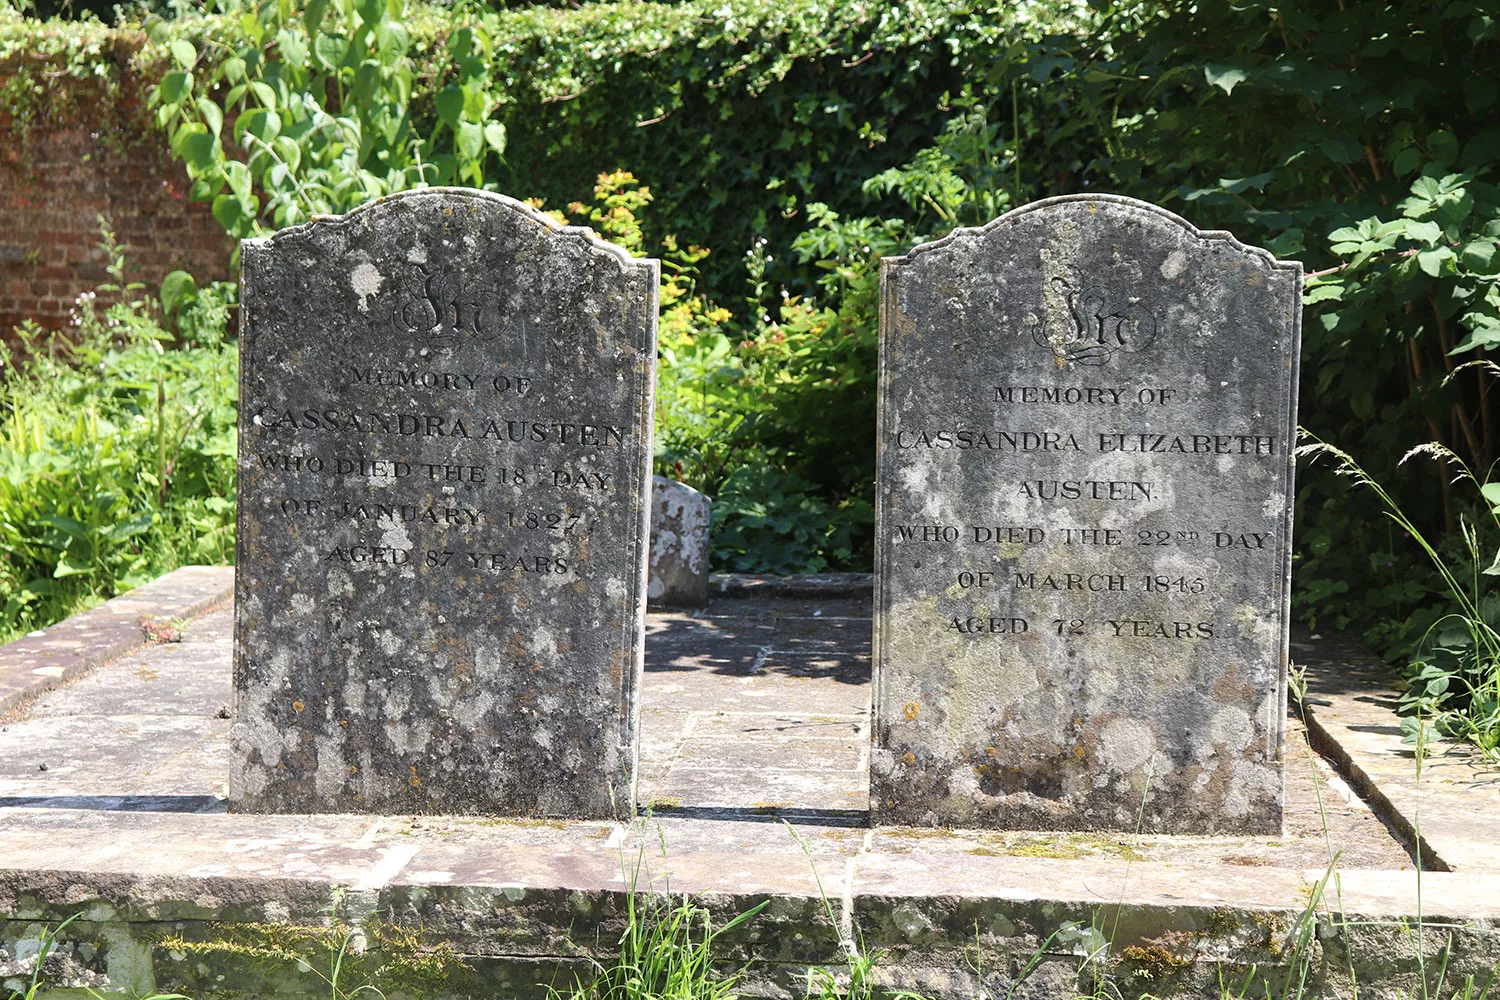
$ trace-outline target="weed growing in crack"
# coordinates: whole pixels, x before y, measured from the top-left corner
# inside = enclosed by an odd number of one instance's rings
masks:
[[[552,983],[545,987],[547,1000],[734,1000],[743,968],[724,975],[716,967],[715,947],[720,937],[752,919],[770,903],[765,900],[715,929],[710,910],[686,895],[674,899],[668,888],[660,892],[643,890],[640,879],[647,876],[645,838],[631,864],[621,852],[621,868],[627,887],[625,894],[626,919],[615,960],[607,964],[591,959],[591,976],[575,975],[571,988],[557,989]],[[667,850],[663,832],[657,829],[663,856]]]

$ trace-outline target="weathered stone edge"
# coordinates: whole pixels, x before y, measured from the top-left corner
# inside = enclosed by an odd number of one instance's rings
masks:
[[[870,573],[835,573],[800,574],[781,576],[734,573],[712,573],[709,580],[710,597],[763,598],[768,599],[782,597],[868,597],[873,591],[874,575]]]
[[[233,567],[185,566],[89,610],[0,647],[0,716],[10,712],[27,702],[103,664],[130,653],[146,644],[140,618],[181,619],[195,617],[230,598],[233,592]]]
[[[1361,986],[1409,986],[1415,966],[1404,921],[1415,915],[1410,872],[1348,872],[1340,889],[1327,885],[1319,905],[1306,897],[1323,872],[1277,870],[1287,881],[1286,903],[1178,900],[1148,892],[1091,900],[998,885],[976,895],[921,891],[862,891],[847,885],[841,901],[806,892],[766,893],[702,892],[693,897],[712,912],[715,926],[763,901],[770,905],[759,918],[719,940],[718,957],[737,965],[752,960],[760,971],[750,996],[798,996],[793,987],[811,965],[840,969],[845,955],[828,917],[878,960],[879,980],[945,997],[982,996],[973,983],[955,981],[981,934],[990,960],[1017,968],[1030,956],[1065,959],[1076,967],[1079,943],[1046,936],[1068,924],[1109,934],[1111,964],[1169,968],[1183,994],[1219,996],[1211,987],[1224,970],[1257,966],[1272,973],[1296,964],[1288,950],[1303,919],[1316,922],[1312,938],[1334,953],[1311,967],[1315,983],[1339,995],[1339,942],[1359,953]],[[152,877],[67,871],[21,872],[0,870],[0,932],[8,921],[54,922],[79,913],[83,920],[64,935],[96,936],[101,925],[112,925],[147,962],[155,988],[178,987],[162,939],[192,942],[274,940],[277,927],[344,925],[372,944],[383,937],[405,938],[411,956],[466,961],[508,979],[506,969],[586,956],[607,960],[621,925],[626,896],[624,889],[493,886],[418,887],[396,879],[365,887],[299,879]],[[1435,903],[1422,916],[1435,929],[1422,949],[1432,963],[1447,939],[1455,973],[1485,975],[1500,955],[1500,927],[1493,904],[1470,907],[1463,903],[1493,898],[1500,876],[1483,876],[1463,887],[1455,874],[1432,876]],[[382,936],[382,925],[402,933]]]
[[[526,203],[502,194],[478,189],[448,186],[423,188],[386,195],[360,205],[341,215],[316,215],[308,222],[282,229],[269,236],[242,240],[240,244],[258,247],[267,247],[280,240],[302,236],[321,226],[343,226],[377,207],[394,201],[419,200],[435,197],[457,197],[475,201],[488,201],[507,208],[543,225],[554,234],[582,240],[592,251],[613,259],[624,269],[632,267],[659,269],[659,261],[653,258],[635,258],[624,248],[606,240],[589,227],[564,225]]]
[[[1415,846],[1427,871],[1500,871],[1500,841],[1490,843],[1491,856],[1476,863],[1472,835],[1447,817],[1467,817],[1496,802],[1475,799],[1484,792],[1470,787],[1472,774],[1463,774],[1456,787],[1469,789],[1454,795],[1452,770],[1470,771],[1471,758],[1449,739],[1430,744],[1424,768],[1428,775],[1418,789],[1413,759],[1411,782],[1393,773],[1392,759],[1410,754],[1399,732],[1377,732],[1379,726],[1397,721],[1384,707],[1372,718],[1371,703],[1395,703],[1401,697],[1389,682],[1392,669],[1361,643],[1346,635],[1311,637],[1298,630],[1303,644],[1315,643],[1324,655],[1306,664],[1307,691],[1300,705],[1314,749],[1336,766],[1343,777],[1408,847]],[[1500,782],[1500,772],[1490,772],[1491,782]]]
[[[882,267],[905,265],[920,255],[942,249],[961,240],[981,236],[998,227],[1012,223],[1027,214],[1064,203],[1110,203],[1159,217],[1180,227],[1202,241],[1226,242],[1239,251],[1263,258],[1273,269],[1295,271],[1300,279],[1303,272],[1303,262],[1278,259],[1270,250],[1243,243],[1227,230],[1201,230],[1184,218],[1159,206],[1126,196],[1106,193],[1086,193],[1051,197],[1032,202],[1009,211],[981,227],[960,227],[938,240],[917,245],[904,255],[882,258]]]

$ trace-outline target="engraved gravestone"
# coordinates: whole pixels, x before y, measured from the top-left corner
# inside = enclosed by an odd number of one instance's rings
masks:
[[[875,822],[1026,829],[1279,834],[1282,823],[1282,752],[1301,267],[1145,203],[1105,194],[1048,199],[883,262],[881,327],[875,725],[871,801]]]
[[[648,606],[677,606],[700,607],[708,603],[711,512],[711,502],[708,497],[685,483],[654,475],[652,497],[651,546],[648,561]]]
[[[658,265],[549,219],[512,199],[473,190],[429,189],[402,194],[241,245],[243,265],[232,809],[249,812],[479,813],[588,817],[633,816],[638,689],[642,663]]]

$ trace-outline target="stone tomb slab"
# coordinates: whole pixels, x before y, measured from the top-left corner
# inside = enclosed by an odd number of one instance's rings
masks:
[[[633,816],[638,690],[642,665],[658,267],[505,197],[470,190],[431,189],[404,194],[244,244],[232,809],[247,812],[449,813],[602,817]]]
[[[882,294],[874,734],[871,805],[876,823],[1030,829],[1262,834],[1281,832],[1295,392],[1300,334],[1301,265],[1195,227],[1156,206],[1115,196],[1072,196],[1042,201],[885,262]]]

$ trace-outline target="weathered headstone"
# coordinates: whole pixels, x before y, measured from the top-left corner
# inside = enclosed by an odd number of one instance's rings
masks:
[[[651,532],[647,593],[650,605],[699,607],[707,603],[709,575],[709,533],[711,517],[711,503],[708,497],[684,483],[659,476],[653,476]]]
[[[1030,829],[1280,833],[1282,819],[1282,754],[1301,267],[1138,201],[1106,195],[1047,199],[884,262],[882,287],[875,724],[871,803],[875,822]]]
[[[633,816],[638,690],[642,662],[658,266],[501,196],[457,188],[410,192],[244,244],[232,809],[257,812],[479,813],[591,817]]]

